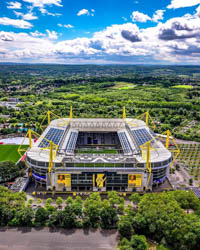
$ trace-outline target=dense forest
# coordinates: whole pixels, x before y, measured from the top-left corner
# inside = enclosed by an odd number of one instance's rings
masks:
[[[180,191],[163,192],[159,194],[155,193],[151,193],[141,196],[137,193],[132,194],[129,198],[129,204],[125,204],[125,200],[114,191],[108,193],[107,197],[103,199],[99,193],[91,193],[84,201],[79,195],[73,198],[69,196],[65,201],[61,197],[57,197],[55,201],[49,197],[43,204],[41,199],[37,199],[37,206],[33,204],[33,199],[28,200],[24,192],[12,193],[4,187],[0,187],[0,226],[27,226],[42,227],[47,226],[51,228],[82,228],[85,230],[89,228],[117,229],[120,237],[119,246],[119,250],[130,250],[135,249],[148,250],[149,242],[155,241],[158,245],[157,249],[163,249],[195,250],[199,249],[200,241],[200,201],[192,192]]]
[[[70,105],[73,105],[73,113],[75,117],[106,117],[115,118],[122,117],[122,107],[126,105],[127,115],[129,117],[134,118],[148,110],[155,121],[157,126],[155,132],[162,132],[170,129],[177,138],[200,141],[200,67],[196,66],[132,66],[126,65],[122,66],[116,65],[113,66],[89,65],[6,65],[2,64],[0,70],[0,120],[1,124],[9,124],[9,126],[3,125],[1,127],[0,133],[4,134],[15,132],[21,127],[22,129],[31,128],[39,129],[39,125],[45,113],[50,110],[63,117],[67,117],[69,114]],[[14,107],[7,107],[5,103],[11,98],[19,98],[19,103]]]

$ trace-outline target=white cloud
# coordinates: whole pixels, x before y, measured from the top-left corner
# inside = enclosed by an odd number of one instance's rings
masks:
[[[47,29],[46,31],[48,35],[49,39],[55,40],[58,39],[58,35],[57,32],[53,31],[51,31]]]
[[[1,25],[12,26],[17,28],[28,29],[32,27],[32,24],[26,21],[17,19],[13,19],[5,17],[1,17],[0,19],[0,23]]]
[[[57,13],[53,13],[49,12],[44,8],[39,8],[40,12],[45,15],[56,16],[60,16],[63,14]]]
[[[159,22],[155,27],[141,29],[134,23],[125,23],[121,25],[112,25],[101,31],[94,33],[91,38],[84,37],[71,40],[55,41],[59,35],[54,31],[47,30],[45,35],[37,31],[28,34],[24,33],[0,32],[0,61],[25,61],[36,62],[69,63],[131,63],[135,64],[140,63],[161,64],[159,63],[200,64],[200,27],[199,16],[188,14],[178,18],[173,18],[164,23]]]
[[[154,14],[152,18],[152,21],[157,22],[160,20],[163,20],[163,17],[165,10],[157,10]]]
[[[8,4],[7,8],[10,9],[21,9],[21,3],[19,2],[8,2]]]
[[[64,6],[61,4],[62,0],[22,0],[25,2],[29,3],[33,5],[33,7],[37,7],[42,8],[46,5],[55,5],[60,7]]]
[[[73,28],[75,27],[70,24],[66,24],[68,25],[63,25],[63,27],[70,29],[68,28]]]
[[[46,36],[46,35],[36,30],[35,32],[30,32],[31,36],[36,37],[42,37]]]
[[[171,4],[166,7],[169,9],[175,9],[179,8],[188,7],[194,6],[200,4],[200,0],[171,0]]]
[[[200,17],[200,5],[199,5],[196,10],[196,14],[194,14]]]
[[[122,17],[123,20],[126,21],[127,21],[127,18],[126,17]]]
[[[24,14],[20,12],[14,11],[14,12],[17,17],[22,17],[23,20],[35,20],[39,18],[37,16],[33,16],[35,15],[31,12],[30,12],[26,14]]]
[[[86,9],[84,9],[80,10],[77,14],[77,16],[85,15],[90,16],[94,16],[95,10],[94,9],[90,9],[92,10],[90,11]]]
[[[74,28],[74,26],[70,24],[60,24],[59,22],[58,26],[60,27],[64,27],[68,29],[73,28]]]
[[[84,9],[80,10],[77,14],[77,16],[86,15],[90,15],[89,11],[87,9]]]
[[[149,20],[151,20],[151,18],[149,16],[138,11],[134,11],[134,13],[133,11],[131,17],[133,22],[145,22]]]

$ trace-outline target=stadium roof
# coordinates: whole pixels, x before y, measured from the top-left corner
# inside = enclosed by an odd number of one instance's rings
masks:
[[[138,162],[145,163],[145,160],[142,155],[140,148],[141,145],[150,139],[152,140],[151,145],[151,162],[159,162],[167,160],[171,157],[171,153],[165,147],[159,139],[153,140],[156,135],[151,130],[142,120],[132,119],[114,119],[90,118],[86,119],[76,118],[70,119],[66,118],[51,121],[50,125],[45,130],[37,141],[33,144],[32,148],[27,151],[27,155],[32,159],[37,161],[48,162],[49,160],[49,150],[44,148],[44,143],[48,148],[49,142],[43,138],[55,141],[58,146],[58,152],[54,161],[58,163],[63,161],[68,162],[68,161],[75,162],[102,162],[106,163],[113,162]],[[68,152],[63,151],[70,143],[73,144],[73,136],[76,140],[79,132],[96,132],[117,132],[121,143],[125,154],[112,155],[104,154],[99,155],[97,154],[84,155],[78,154],[74,154],[75,145],[73,145]],[[143,152],[146,156],[145,148]]]

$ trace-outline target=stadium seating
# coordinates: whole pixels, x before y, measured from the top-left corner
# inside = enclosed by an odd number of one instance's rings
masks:
[[[57,145],[58,145],[59,142],[63,134],[64,130],[52,128],[50,128],[50,129],[45,136],[45,138],[45,139],[43,139],[40,143],[39,146],[41,148],[49,147],[49,142],[49,141],[53,141],[52,142]],[[44,140],[46,139],[47,139],[47,140]],[[48,140],[50,140],[48,141],[47,141]]]
[[[72,131],[70,134],[65,150],[66,153],[73,153],[74,149],[75,149],[76,143],[78,136],[78,132]]]
[[[118,132],[119,139],[122,146],[123,150],[125,154],[129,154],[133,152],[132,148],[125,132]]]
[[[148,131],[144,128],[143,129],[133,130],[132,131],[133,136],[135,140],[139,145],[140,146],[149,141],[153,139],[153,138]],[[151,144],[152,144],[156,141],[152,141]]]

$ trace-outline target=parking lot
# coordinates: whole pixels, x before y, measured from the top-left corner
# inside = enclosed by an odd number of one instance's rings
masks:
[[[47,228],[42,229],[26,228],[8,229],[0,228],[0,250],[112,250],[117,249],[117,232],[114,230],[103,231],[97,230],[92,231],[76,230],[69,230],[61,229],[53,231]]]

